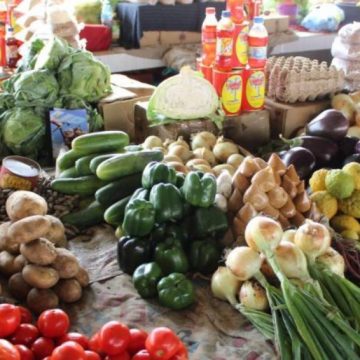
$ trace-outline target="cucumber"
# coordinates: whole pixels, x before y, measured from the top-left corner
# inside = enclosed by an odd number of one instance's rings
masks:
[[[124,150],[127,152],[136,152],[144,150],[142,146],[143,145],[129,145],[124,148]]]
[[[80,228],[80,229],[99,224],[104,221],[104,207],[96,201],[93,201],[89,206],[83,209],[76,212],[65,215],[60,220],[65,224],[71,225]]]
[[[57,178],[76,178],[74,177],[80,176],[79,175],[75,167],[76,166],[69,168],[61,172]]]
[[[75,167],[77,171],[80,176],[92,175],[93,174],[90,168],[90,161],[101,154],[91,154],[93,155],[89,155],[79,158],[75,163]]]
[[[101,188],[96,191],[95,196],[96,200],[103,205],[107,207],[111,206],[113,204],[119,200],[123,198],[132,194],[136,190],[141,187],[141,183],[142,173],[140,172],[135,174],[126,176]]]
[[[115,203],[106,210],[104,214],[104,218],[107,223],[111,225],[117,226],[122,224],[124,217],[126,205],[127,205],[131,197],[132,196],[129,196],[122,199]]]
[[[113,154],[108,154],[100,155],[91,160],[90,165],[90,169],[93,174],[96,174],[97,167],[103,162],[115,156],[119,155],[119,153],[111,153]]]
[[[53,190],[66,194],[71,195],[76,195],[85,196],[94,194],[99,188],[104,186],[108,183],[97,178],[97,177],[93,175],[91,176],[86,176],[75,178],[62,178],[53,180],[51,184]]]
[[[129,136],[125,132],[121,131],[104,131],[102,132],[90,133],[82,135],[76,138],[72,142],[72,148],[83,155],[87,155],[99,153],[114,152],[122,149],[129,144]]]
[[[57,158],[56,165],[60,171],[63,171],[72,167],[75,165],[75,161],[81,157],[81,155],[73,149],[66,152],[62,155]]]
[[[123,177],[127,175],[130,175],[138,172],[142,172],[148,163],[152,161],[161,161],[163,158],[163,154],[161,151],[151,150],[147,150],[145,151],[137,152],[121,154],[107,160],[106,160],[99,165],[96,171],[96,174],[100,179],[112,181]]]

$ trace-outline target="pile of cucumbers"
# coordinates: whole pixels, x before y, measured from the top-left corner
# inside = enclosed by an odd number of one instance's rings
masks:
[[[143,150],[141,146],[135,145],[129,145],[129,136],[123,131],[104,131],[82,135],[72,140],[72,149],[58,158],[56,164],[60,174],[52,183],[52,188],[56,191],[69,195],[77,195],[87,199],[87,206],[78,211],[65,215],[61,220],[66,224],[72,225],[80,229],[95,225],[105,221],[112,225],[116,226],[122,223],[125,206],[135,190],[141,187],[141,180],[142,172],[148,163],[155,161],[162,161],[163,153],[158,150]]]

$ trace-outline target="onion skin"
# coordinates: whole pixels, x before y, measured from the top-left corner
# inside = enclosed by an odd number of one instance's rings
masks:
[[[213,149],[213,152],[217,160],[221,162],[222,163],[226,163],[228,158],[232,155],[234,154],[238,154],[239,152],[238,147],[233,143],[229,141],[225,141],[223,138],[219,138],[216,144]]]
[[[265,290],[258,282],[253,280],[249,280],[244,282],[240,288],[239,297],[241,304],[249,308],[261,311],[264,311],[268,309],[269,305]]]
[[[325,253],[317,258],[316,261],[322,264],[331,271],[339,276],[344,277],[345,269],[345,261],[343,257],[335,250],[331,247],[325,252]]]
[[[288,242],[294,243],[295,242],[295,238],[296,230],[294,229],[289,229],[285,231],[284,230],[283,236],[281,242],[285,241]]]

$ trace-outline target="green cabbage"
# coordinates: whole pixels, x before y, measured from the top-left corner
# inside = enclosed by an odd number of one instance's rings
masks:
[[[58,76],[60,87],[60,95],[71,95],[79,97],[88,102],[96,102],[107,95],[111,92],[110,77],[110,70],[107,65],[104,64],[95,58],[90,52],[84,51],[76,51],[65,57],[58,70]]]
[[[7,110],[15,106],[15,100],[13,96],[13,95],[10,94],[5,92],[4,93],[0,93],[0,112],[2,112],[5,110]]]
[[[75,14],[79,22],[82,22],[88,24],[100,24],[101,22],[100,18],[101,16],[102,3],[101,0],[76,0],[74,4]]]
[[[15,98],[15,102],[17,106],[29,107],[36,106],[51,108],[57,99],[59,88],[58,84],[54,75],[46,70],[30,70],[16,75],[17,76],[12,85],[12,90]]]
[[[200,77],[193,71],[189,68],[183,68],[179,75],[172,76],[161,83],[156,89],[150,99],[147,111],[147,116],[149,121],[155,123],[162,123],[169,122],[168,119],[179,120],[184,120],[197,119],[206,117],[210,117],[215,114],[219,104],[218,96],[213,86],[206,80]]]
[[[19,65],[17,69],[17,72],[21,72],[34,69],[34,68],[38,55],[45,45],[44,41],[40,39],[35,39],[28,44],[27,49],[25,53],[19,63]]]
[[[46,129],[44,120],[30,108],[14,108],[5,112],[1,117],[1,124],[2,142],[13,154],[37,158],[38,152],[45,144],[45,137]]]

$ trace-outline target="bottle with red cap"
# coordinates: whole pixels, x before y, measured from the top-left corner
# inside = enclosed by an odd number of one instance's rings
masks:
[[[202,25],[202,64],[206,66],[212,66],[215,60],[216,50],[216,33],[217,23],[215,8],[213,7],[206,7],[206,16]]]
[[[6,62],[8,67],[11,68],[16,68],[17,63],[19,59],[18,44],[18,43],[14,36],[14,31],[12,27],[8,26],[6,34],[6,43],[5,41],[6,47]]]
[[[249,45],[248,54],[248,63],[251,68],[262,68],[265,66],[267,59],[268,35],[267,29],[264,25],[264,21],[263,17],[255,17],[253,25],[250,30],[248,36],[248,47]]]
[[[216,47],[216,51],[215,66],[217,70],[225,72],[232,70],[232,59],[233,47],[234,29],[234,24],[231,19],[230,11],[224,10],[222,12],[222,16],[217,26],[217,30],[216,34],[217,36]]]

